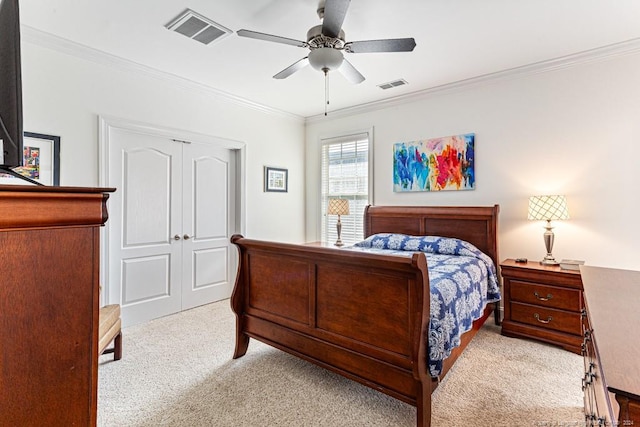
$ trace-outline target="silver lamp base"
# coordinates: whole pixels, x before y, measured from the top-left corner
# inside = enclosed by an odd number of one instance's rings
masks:
[[[540,262],[540,264],[545,265],[551,265],[549,266],[559,265],[559,262],[556,261],[551,252],[553,247],[554,239],[554,232],[553,234],[550,220],[547,220],[547,225],[544,227],[546,230],[543,236],[547,253],[545,257]]]
[[[344,244],[341,239],[341,232],[342,226],[341,222],[340,215],[338,215],[337,228],[337,240],[334,245],[339,247],[344,246]]]
[[[541,263],[539,264],[552,266],[559,265],[559,261],[558,263],[553,256],[549,257],[550,256],[545,256],[545,258],[539,262]]]

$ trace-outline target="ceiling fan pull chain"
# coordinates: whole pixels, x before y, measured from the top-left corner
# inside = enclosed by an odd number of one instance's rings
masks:
[[[329,94],[328,75],[328,71],[329,71],[326,67],[322,70],[324,71],[325,79],[325,111],[324,115],[327,116],[329,101]]]

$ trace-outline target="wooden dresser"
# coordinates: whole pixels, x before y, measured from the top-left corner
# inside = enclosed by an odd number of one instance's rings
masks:
[[[640,310],[638,306],[640,302],[640,271],[623,270],[585,266],[581,266],[586,310],[584,347],[585,351],[585,373],[582,381],[585,394],[585,414],[587,426],[640,426]]]
[[[107,219],[106,200],[111,189],[19,186],[0,186],[0,426],[91,426],[96,424],[97,408],[97,346],[99,299],[99,230]]]
[[[579,271],[563,270],[558,266],[545,266],[536,261],[517,263],[512,258],[501,262],[501,273],[503,280],[503,288],[504,318],[502,324],[502,334],[508,336],[535,339],[557,345],[580,355],[582,342],[582,313],[583,305],[581,276]]]

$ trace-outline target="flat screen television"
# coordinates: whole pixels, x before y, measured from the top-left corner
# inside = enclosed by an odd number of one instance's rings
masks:
[[[0,140],[2,140],[0,158],[0,169],[6,170],[23,165],[23,122],[22,99],[21,61],[20,46],[20,25],[18,0],[0,0]]]

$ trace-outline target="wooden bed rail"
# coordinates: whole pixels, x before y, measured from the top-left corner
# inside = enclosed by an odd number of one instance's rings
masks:
[[[418,411],[418,426],[430,426],[431,379],[427,369],[427,345],[429,321],[429,286],[425,254],[419,253],[409,258],[365,253],[342,249],[251,240],[235,234],[231,240],[239,249],[239,269],[231,301],[237,324],[234,359],[246,354],[250,338],[254,338],[416,406]]]

